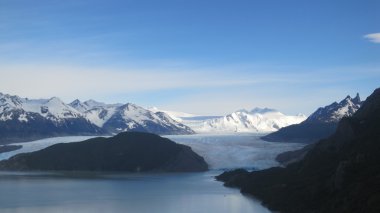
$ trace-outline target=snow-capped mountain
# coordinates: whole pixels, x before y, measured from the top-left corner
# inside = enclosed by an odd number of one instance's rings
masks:
[[[278,112],[277,110],[268,108],[261,108],[257,107],[253,109],[249,112],[252,114],[258,113],[261,114],[272,112]]]
[[[303,115],[289,116],[275,110],[266,108],[262,109],[260,108],[256,108],[250,111],[244,109],[236,111],[232,113],[222,117],[212,119],[208,119],[198,123],[189,125],[193,130],[200,133],[219,132],[268,132],[275,131],[283,127],[290,125],[299,123],[305,120],[307,116]]]
[[[360,107],[362,102],[358,93],[354,99],[348,96],[344,99],[338,103],[336,102],[333,103],[324,107],[320,107],[305,120],[301,123],[283,128],[276,132],[267,135],[261,138],[268,141],[291,142],[298,142],[311,143],[327,137],[334,132],[336,128],[339,121],[344,117],[348,117],[353,115]]]
[[[104,109],[105,108],[114,108],[122,106],[124,104],[119,103],[113,104],[108,104],[96,101],[91,99],[83,102],[83,103],[79,100],[77,99],[75,100],[69,104],[70,106],[74,108],[78,111],[83,113],[89,110],[100,108]]]
[[[25,113],[37,113],[43,117],[44,117],[57,122],[60,122],[67,118],[77,118],[81,116],[79,112],[71,107],[65,104],[58,98],[54,97],[50,99],[40,99],[32,100],[25,98],[21,98],[17,96],[12,96],[5,94],[0,93],[0,111],[4,116],[4,112],[11,112],[15,110],[19,110],[24,111],[24,114],[17,118],[20,119],[18,120],[28,122],[27,118],[25,117]],[[1,117],[0,120],[5,121],[9,119],[13,119],[14,116],[10,113],[9,117]]]
[[[76,100],[69,104],[69,105],[81,112],[89,121],[98,126],[113,134],[125,131],[141,131],[159,134],[190,134],[194,133],[190,128],[176,121],[164,112],[154,112],[131,103],[123,104],[107,104],[91,100],[83,102]]]
[[[66,104],[58,98],[54,97],[49,99],[29,99],[0,93],[0,143],[8,143],[18,141],[26,141],[30,140],[56,136],[79,135],[96,135],[115,134],[124,131],[141,131],[159,134],[190,134],[194,133],[190,128],[174,120],[166,114],[161,112],[153,112],[133,104],[106,104],[90,100],[83,102],[76,100],[69,104]]]
[[[84,119],[83,114],[70,106],[61,101],[59,98],[55,97],[48,99],[35,99],[21,98],[17,96],[13,96],[6,94],[0,93],[0,121],[14,120],[16,119],[22,122],[26,123],[34,119],[33,115],[42,117],[53,122],[58,126],[59,124],[64,122],[68,119]],[[18,112],[20,115],[16,116],[15,112]]]
[[[54,97],[49,99],[29,99],[0,93],[0,143],[19,141],[24,139],[37,139],[45,137],[72,135],[91,135],[104,134],[103,130],[90,122],[80,112],[68,105],[64,103],[58,98]]]
[[[174,120],[178,122],[183,122],[184,119],[190,119],[194,117],[199,117],[199,115],[183,112],[181,112],[165,110],[158,109],[157,107],[149,107],[148,110],[155,112],[161,112],[165,113],[171,117]]]
[[[311,114],[305,122],[321,122],[328,123],[333,122],[338,123],[341,118],[346,117],[352,116],[360,107],[362,102],[361,102],[359,94],[357,94],[355,98],[351,98],[349,95],[344,99],[338,103],[336,102],[333,103],[327,106],[318,108],[315,112]]]

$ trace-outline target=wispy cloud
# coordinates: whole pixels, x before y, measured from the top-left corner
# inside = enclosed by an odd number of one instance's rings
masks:
[[[338,100],[346,95],[358,92],[359,86],[354,82],[364,82],[370,89],[363,91],[367,94],[380,83],[380,73],[378,67],[345,67],[314,70],[304,68],[288,67],[285,73],[283,65],[281,71],[272,66],[265,66],[243,65],[224,67],[205,67],[201,68],[178,64],[165,66],[156,64],[156,66],[113,68],[115,67],[88,67],[61,65],[31,64],[16,65],[12,64],[0,64],[0,74],[2,78],[0,86],[0,92],[32,98],[46,98],[57,96],[68,102],[76,98],[85,99],[95,99],[108,102],[135,102],[140,105],[154,106],[203,114],[223,114],[243,107],[250,108],[256,106],[277,108],[286,112],[296,113],[300,112],[309,113],[316,107]],[[331,88],[326,92],[321,90],[321,88]],[[306,101],[311,97],[313,97],[313,101]],[[335,91],[333,98],[330,91]],[[345,85],[350,85],[349,89]]]
[[[2,77],[2,82],[0,88],[2,92],[6,92],[18,95],[38,98],[39,97],[59,96],[66,99],[70,99],[75,97],[92,98],[95,93],[97,97],[115,94],[124,94],[148,91],[152,91],[185,88],[207,88],[254,84],[264,80],[262,79],[248,79],[243,76],[238,76],[234,77],[214,72],[205,72],[202,70],[177,70],[130,68],[121,69],[89,68],[64,66],[24,65],[18,65],[10,66],[0,65],[0,74]]]
[[[367,39],[371,42],[376,43],[380,43],[380,33],[370,33],[372,34],[368,34],[363,37]]]

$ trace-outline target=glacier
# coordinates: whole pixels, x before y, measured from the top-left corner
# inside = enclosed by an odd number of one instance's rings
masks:
[[[243,133],[236,134],[207,134],[185,135],[170,135],[162,136],[172,140],[177,143],[183,144],[189,146],[198,154],[205,158],[211,169],[216,170],[220,170],[237,168],[258,169],[263,169],[280,165],[274,158],[280,153],[302,148],[305,145],[297,143],[276,143],[266,142],[260,139],[263,134]],[[0,153],[0,160],[8,159],[8,158],[20,153],[24,153],[36,151],[58,143],[68,143],[81,141],[95,137],[96,136],[70,136],[68,137],[58,137],[20,143],[16,143],[13,145],[22,145],[22,148],[14,151],[4,153]]]

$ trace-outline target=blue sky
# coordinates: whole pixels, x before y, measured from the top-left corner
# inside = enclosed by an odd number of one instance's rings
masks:
[[[380,33],[380,4],[379,0],[341,0],[331,1],[273,0],[219,1],[203,0],[140,1],[40,0],[0,0],[0,71],[3,81],[0,85],[0,92],[35,98],[57,96],[68,102],[78,97],[83,100],[90,98],[108,102],[134,102],[141,105],[201,114],[225,114],[240,108],[271,107],[290,114],[301,113],[309,114],[317,108],[358,92],[365,98],[380,84]]]

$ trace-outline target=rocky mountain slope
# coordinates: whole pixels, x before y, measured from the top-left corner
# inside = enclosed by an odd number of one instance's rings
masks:
[[[320,141],[308,152],[303,160],[289,165],[285,168],[278,167],[260,171],[252,172],[241,170],[224,173],[216,178],[224,182],[228,186],[240,187],[243,193],[249,193],[262,200],[272,210],[286,213],[337,212],[362,212],[371,213],[380,212],[380,95],[380,89],[376,89],[367,99],[352,117],[345,117],[341,119],[335,132],[328,138]]]
[[[304,121],[298,124],[292,125],[282,128],[276,132],[271,133],[261,138],[267,141],[276,142],[276,141],[283,142],[295,142],[310,143],[315,142],[332,134],[335,130],[339,121],[344,117],[348,117],[353,115],[360,107],[362,103],[360,99],[359,94],[354,98],[348,96],[339,103],[335,102],[327,106],[319,108],[313,113]]]

